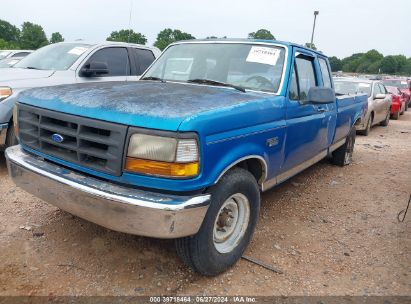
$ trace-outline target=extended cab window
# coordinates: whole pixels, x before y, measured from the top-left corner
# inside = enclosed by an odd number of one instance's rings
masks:
[[[295,59],[294,72],[293,70],[292,80],[290,88],[290,99],[299,100],[303,102],[307,100],[308,96],[308,92],[311,87],[315,87],[317,84],[315,75],[313,62],[314,58],[307,56],[302,55],[298,55]]]
[[[331,76],[330,74],[326,60],[322,58],[319,58],[319,62],[322,76],[323,82],[324,87],[328,88],[332,88]]]
[[[108,74],[102,75],[103,77],[112,76],[126,76],[130,74],[130,68],[128,54],[127,49],[122,47],[111,47],[107,48],[101,49],[95,52],[87,62],[85,66],[91,62],[101,62],[106,64],[109,72]]]
[[[137,75],[141,75],[151,64],[155,59],[155,57],[152,51],[145,49],[141,49],[133,48],[132,51],[133,52],[136,64],[136,71]]]

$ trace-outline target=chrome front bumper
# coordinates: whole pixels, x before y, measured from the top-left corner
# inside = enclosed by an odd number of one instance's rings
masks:
[[[5,145],[7,134],[8,124],[0,124],[0,147]]]
[[[6,149],[5,155],[10,176],[17,186],[34,195],[68,212],[92,222],[113,230],[138,235],[160,238],[175,238],[192,235],[198,232],[207,211],[210,201],[210,195],[182,196],[152,192],[121,186],[94,178],[59,166],[27,153],[18,145]]]

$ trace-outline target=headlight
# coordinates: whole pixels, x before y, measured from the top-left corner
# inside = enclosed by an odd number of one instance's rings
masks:
[[[12,95],[12,89],[9,87],[0,87],[0,101],[1,101],[7,98]]]
[[[199,171],[199,157],[197,140],[193,138],[186,139],[182,139],[152,135],[142,134],[133,134],[130,138],[126,162],[125,169],[132,172],[168,177],[192,177],[198,175]]]

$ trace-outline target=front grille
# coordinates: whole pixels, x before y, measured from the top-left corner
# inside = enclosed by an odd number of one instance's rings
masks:
[[[124,146],[127,130],[127,126],[62,113],[20,104],[19,105],[19,130],[20,142],[24,145],[51,156],[95,170],[117,176],[121,175]],[[59,142],[52,138],[59,134],[63,140]]]

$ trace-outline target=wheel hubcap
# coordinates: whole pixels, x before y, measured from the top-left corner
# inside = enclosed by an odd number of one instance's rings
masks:
[[[240,242],[246,231],[248,226],[250,215],[250,206],[247,197],[240,193],[237,193],[228,198],[223,204],[219,211],[215,221],[213,234],[214,246],[218,252],[223,253],[231,252],[238,244]]]

